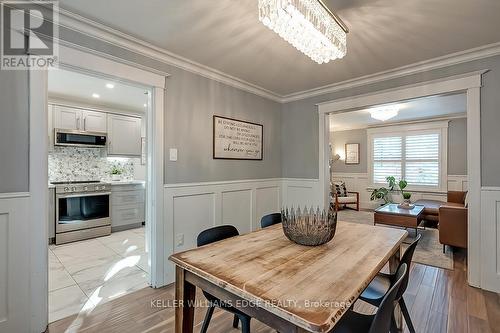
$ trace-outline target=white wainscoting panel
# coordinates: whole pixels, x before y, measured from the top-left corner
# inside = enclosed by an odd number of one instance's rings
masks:
[[[280,181],[277,187],[276,184],[271,185],[268,187],[257,187],[254,193],[255,199],[255,217],[253,220],[253,230],[260,228],[260,219],[265,215],[273,213],[280,212],[282,204],[281,202],[282,198],[281,193],[281,183]]]
[[[346,183],[346,187],[348,191],[360,192],[360,208],[367,209],[371,209],[376,208],[379,204],[370,200],[371,192],[372,191],[369,187],[371,186],[368,178],[368,174],[364,173],[333,173],[332,181],[343,181]],[[468,188],[467,175],[448,175],[447,183],[448,185],[448,190],[459,191],[466,191]],[[419,199],[428,199],[433,200],[446,201],[447,197],[446,193],[434,192],[416,192],[408,191],[412,193],[411,201],[415,201]],[[397,198],[393,197],[393,200],[402,200],[402,198]]]
[[[481,288],[496,292],[500,292],[500,187],[483,187],[481,193],[481,261],[482,275]]]
[[[30,197],[14,195],[10,197],[7,195],[0,194],[0,332],[30,332],[30,319],[25,316],[29,307],[30,264],[30,249],[29,244],[19,241],[23,239],[29,241],[29,214]]]
[[[447,182],[448,186],[448,190],[455,191],[468,191],[468,182],[467,175],[448,175],[448,180]]]
[[[248,189],[243,190],[229,191],[222,192],[221,206],[222,214],[222,224],[228,224],[233,225],[238,229],[240,233],[248,233],[253,229],[252,222],[252,191]]]
[[[196,236],[203,230],[216,225],[229,224],[236,226],[240,233],[246,233],[258,228],[260,224],[260,218],[266,214],[281,211],[281,179],[266,179],[262,180],[248,180],[213,182],[181,184],[166,184],[164,197],[165,203],[165,214],[168,226],[173,226],[174,235],[167,234],[164,236],[173,239],[174,252],[185,250],[196,246]]]
[[[215,208],[215,193],[197,193],[199,194],[177,196],[173,198],[173,207],[172,207],[174,222],[174,245],[176,251],[181,251],[196,247],[196,236],[200,230],[206,229],[214,225],[215,218],[214,214]]]
[[[319,180],[315,179],[302,179],[288,178],[282,180],[282,188],[283,206],[290,207],[303,207],[306,205],[309,207],[313,206],[316,207],[322,207],[323,205],[322,191],[319,190]]]

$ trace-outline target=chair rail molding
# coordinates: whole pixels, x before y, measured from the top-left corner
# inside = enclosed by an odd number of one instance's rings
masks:
[[[470,199],[468,213],[468,232],[469,236],[468,243],[468,283],[474,286],[482,288],[486,278],[485,275],[490,273],[485,266],[481,254],[484,250],[485,244],[481,242],[481,160],[480,91],[482,84],[482,75],[489,70],[481,70],[410,85],[339,99],[318,104],[319,160],[319,187],[323,192],[323,197],[326,205],[328,194],[328,184],[329,174],[328,161],[329,151],[328,147],[329,137],[328,114],[343,112],[358,108],[363,108],[379,104],[383,104],[421,97],[456,92],[467,92],[467,166],[468,174],[467,183]]]

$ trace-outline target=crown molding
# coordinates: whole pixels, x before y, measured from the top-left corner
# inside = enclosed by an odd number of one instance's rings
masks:
[[[204,65],[188,59],[146,42],[117,30],[74,13],[59,7],[59,25],[88,36],[93,37],[113,45],[150,58],[188,71],[219,82],[281,103],[283,96],[261,87]]]
[[[336,83],[283,96],[282,103],[291,102],[316,96],[348,89],[356,87],[397,78],[423,72],[480,59],[498,55],[500,54],[500,42],[458,52],[435,58],[396,68]]]
[[[280,103],[286,103],[326,94],[409,75],[489,57],[500,55],[500,42],[487,45],[427,60],[380,72],[340,82],[286,95],[282,95],[272,91],[204,65],[193,61],[127,34],[59,7],[59,24],[64,27],[91,37],[96,38],[110,44],[164,63],[173,66],[180,68],[199,75]]]

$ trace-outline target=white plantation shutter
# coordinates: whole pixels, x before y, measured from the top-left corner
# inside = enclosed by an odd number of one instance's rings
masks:
[[[406,137],[406,141],[405,150],[406,154],[405,173],[405,180],[412,185],[437,186],[439,185],[439,176],[440,172],[439,167],[439,157],[440,149],[439,145],[440,139],[438,132],[433,134],[413,135]]]
[[[447,148],[443,141],[446,140],[447,128],[443,127],[432,129],[427,128],[407,130],[404,126],[400,126],[394,131],[388,131],[385,129],[378,134],[376,128],[369,133],[368,137],[371,145],[370,150],[371,159],[370,168],[372,184],[378,186],[383,185],[387,185],[386,177],[390,176],[394,176],[396,180],[405,179],[408,183],[408,187],[417,187],[429,189],[440,189],[442,185],[443,170],[441,164],[446,160]]]
[[[373,139],[373,184],[379,184],[386,183],[386,176],[394,176],[398,179],[401,178],[402,172],[402,136],[389,136],[387,137],[377,137]]]

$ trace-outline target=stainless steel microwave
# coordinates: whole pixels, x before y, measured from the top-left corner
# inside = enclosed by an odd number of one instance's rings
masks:
[[[107,139],[107,135],[106,133],[71,130],[59,129],[55,129],[54,142],[55,146],[68,146],[91,147],[106,147]]]

